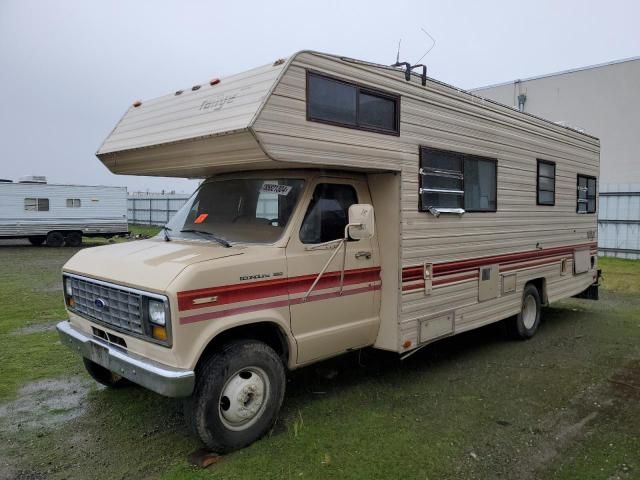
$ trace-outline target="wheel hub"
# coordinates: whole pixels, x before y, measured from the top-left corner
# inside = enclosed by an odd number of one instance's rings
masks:
[[[237,372],[229,378],[222,390],[219,405],[220,418],[227,427],[233,430],[241,430],[248,427],[256,421],[261,415],[265,405],[269,387],[268,377],[264,371],[256,367],[250,367]]]
[[[535,324],[536,319],[537,315],[537,307],[535,299],[532,295],[527,295],[524,300],[523,305],[522,319],[524,325],[528,330],[532,328]]]

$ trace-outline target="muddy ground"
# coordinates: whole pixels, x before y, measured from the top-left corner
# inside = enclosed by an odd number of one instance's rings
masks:
[[[402,362],[393,355],[372,351],[351,354],[291,374],[282,414],[270,435],[247,449],[228,456],[206,470],[191,466],[186,457],[202,445],[185,429],[179,402],[158,396],[136,387],[115,391],[96,386],[83,371],[80,359],[60,345],[51,326],[64,316],[60,291],[60,267],[75,250],[0,245],[0,366],[0,479],[171,478],[346,478],[513,479],[640,479],[640,262],[602,259],[607,288],[599,302],[569,299],[544,310],[544,322],[538,335],[526,343],[507,340],[497,324],[436,343]]]

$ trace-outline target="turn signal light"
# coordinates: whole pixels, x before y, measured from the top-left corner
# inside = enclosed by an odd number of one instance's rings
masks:
[[[152,330],[152,335],[155,339],[163,341],[166,341],[168,337],[166,328],[162,326],[153,325]]]

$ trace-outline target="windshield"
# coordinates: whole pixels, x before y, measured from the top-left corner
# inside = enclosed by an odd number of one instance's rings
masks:
[[[282,235],[304,186],[304,180],[299,179],[248,178],[211,181],[204,183],[166,225],[170,239],[206,240],[219,243],[230,242],[253,243],[272,243],[278,240]]]

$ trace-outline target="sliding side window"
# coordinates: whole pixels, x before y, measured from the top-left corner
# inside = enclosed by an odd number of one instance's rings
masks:
[[[594,177],[583,175],[577,175],[577,205],[576,212],[582,214],[596,213],[596,194],[597,190],[596,183],[596,178]]]
[[[422,147],[420,153],[420,211],[435,209],[440,212],[450,212],[461,213],[465,211],[474,212],[495,212],[497,208],[497,160],[488,158],[435,149]]]
[[[24,198],[24,211],[49,211],[49,199],[45,198]]]
[[[399,97],[391,94],[367,88],[338,79],[307,71],[307,120],[374,132],[397,135],[399,134]]]
[[[537,205],[546,205],[551,206],[555,205],[555,186],[556,166],[554,162],[537,159]]]

